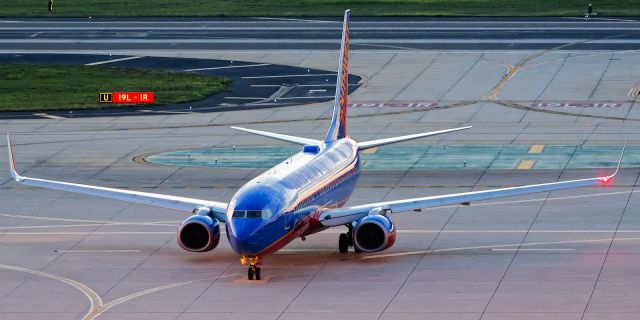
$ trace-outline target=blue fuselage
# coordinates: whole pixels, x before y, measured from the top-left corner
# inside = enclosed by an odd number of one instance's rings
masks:
[[[242,255],[254,255],[263,256],[277,251],[295,238],[323,230],[317,218],[323,209],[343,206],[352,194],[360,172],[360,161],[355,141],[345,138],[317,147],[305,147],[303,152],[298,153],[255,178],[240,188],[229,203],[226,215],[226,228],[228,240],[235,251]]]

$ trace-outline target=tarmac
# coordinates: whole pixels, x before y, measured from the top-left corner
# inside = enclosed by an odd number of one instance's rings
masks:
[[[174,240],[178,224],[188,216],[173,211],[20,186],[5,175],[0,181],[0,318],[5,319],[401,319],[637,319],[640,315],[640,272],[640,197],[636,196],[640,170],[634,166],[622,169],[611,185],[546,193],[391,215],[398,229],[397,243],[387,251],[369,254],[337,253],[339,227],[293,242],[278,253],[267,257],[262,268],[264,280],[250,282],[226,240],[210,253],[199,254],[182,251]],[[614,46],[597,50],[558,49],[550,50],[352,50],[350,72],[363,78],[361,87],[350,95],[348,132],[355,140],[367,140],[472,124],[472,129],[388,148],[435,148],[443,145],[485,148],[541,151],[538,159],[558,145],[608,150],[585,160],[614,162],[625,139],[629,134],[629,159],[636,159],[640,125],[635,91],[640,80],[638,52]],[[287,144],[229,129],[234,125],[320,139],[328,128],[331,102],[231,112],[164,114],[145,116],[79,118],[47,118],[0,120],[0,130],[11,132],[19,170],[28,176],[225,201],[244,183],[264,169],[200,167],[149,164],[139,160],[141,156],[196,149],[271,146],[290,148]],[[556,167],[552,169],[459,168],[435,169],[386,163],[383,168],[364,171],[350,204],[591,177],[612,172],[612,168]],[[170,50],[117,49],[113,54],[215,59],[280,64],[335,72],[338,54],[333,50],[193,50],[177,47]],[[6,155],[0,158],[0,168],[8,167]],[[78,53],[106,53],[93,48]]]

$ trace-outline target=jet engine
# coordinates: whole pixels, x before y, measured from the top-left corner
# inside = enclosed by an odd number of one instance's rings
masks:
[[[394,244],[396,236],[395,226],[390,219],[383,215],[369,215],[358,221],[353,230],[353,244],[360,252],[375,252],[384,250],[389,248]]]
[[[185,250],[193,252],[206,252],[212,250],[218,245],[220,237],[220,227],[216,220],[208,216],[202,215],[193,215],[185,220],[180,226],[177,236],[178,245]]]

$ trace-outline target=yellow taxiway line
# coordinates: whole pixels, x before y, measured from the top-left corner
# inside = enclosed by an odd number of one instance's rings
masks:
[[[62,282],[71,286],[77,289],[83,293],[87,298],[90,302],[90,306],[89,310],[82,319],[85,320],[92,319],[99,311],[103,307],[103,302],[100,296],[92,289],[84,284],[74,280],[60,276],[40,271],[8,265],[0,264],[0,268],[4,269],[32,274],[48,278]]]
[[[535,144],[530,147],[528,151],[529,154],[539,154],[543,152],[544,151],[545,145],[543,144]]]
[[[536,162],[535,160],[523,160],[517,165],[516,169],[519,170],[525,170],[532,169],[534,166]]]

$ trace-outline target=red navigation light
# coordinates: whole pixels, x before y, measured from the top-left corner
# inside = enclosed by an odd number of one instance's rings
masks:
[[[601,181],[603,185],[609,185],[612,181],[613,180],[612,177],[608,176],[604,176],[606,177],[601,177],[600,180]]]

